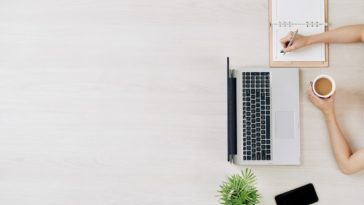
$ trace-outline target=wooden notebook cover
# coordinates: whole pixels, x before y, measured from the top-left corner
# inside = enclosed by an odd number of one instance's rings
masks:
[[[268,0],[269,2],[269,54],[270,66],[273,67],[328,67],[329,65],[329,46],[326,42],[325,47],[325,61],[273,61],[273,43],[272,39],[273,35],[272,22],[272,1],[274,0]],[[328,0],[324,0],[325,16],[325,22],[328,22]],[[325,31],[329,30],[328,29],[328,25],[325,26]]]

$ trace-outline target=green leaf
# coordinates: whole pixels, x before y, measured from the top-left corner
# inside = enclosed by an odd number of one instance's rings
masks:
[[[236,174],[228,177],[227,181],[223,181],[219,187],[218,194],[219,192],[220,203],[224,205],[254,205],[258,203],[261,197],[256,188],[256,178],[254,174],[250,169],[246,168],[245,170],[242,170],[240,174]]]

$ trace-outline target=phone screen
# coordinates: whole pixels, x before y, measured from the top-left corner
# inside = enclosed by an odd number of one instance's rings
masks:
[[[277,205],[306,205],[314,203],[318,201],[318,197],[314,188],[313,184],[310,183],[301,187],[292,190],[281,194],[276,196],[275,198]]]

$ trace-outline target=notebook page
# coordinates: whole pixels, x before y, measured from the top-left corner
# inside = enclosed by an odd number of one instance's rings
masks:
[[[273,61],[325,61],[325,44],[318,44],[303,48],[296,51],[284,54],[280,53],[282,47],[279,40],[290,32],[288,31],[294,31],[298,28],[298,33],[302,35],[310,35],[320,33],[325,31],[325,15],[324,0],[272,0],[272,20],[273,28],[272,26]],[[307,26],[306,22],[310,22]],[[316,23],[322,24],[320,26]]]

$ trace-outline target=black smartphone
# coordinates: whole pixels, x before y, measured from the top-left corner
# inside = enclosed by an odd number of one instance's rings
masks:
[[[277,205],[308,205],[314,203],[318,201],[318,197],[314,188],[313,184],[310,183],[301,187],[292,190],[278,195],[275,198]]]

